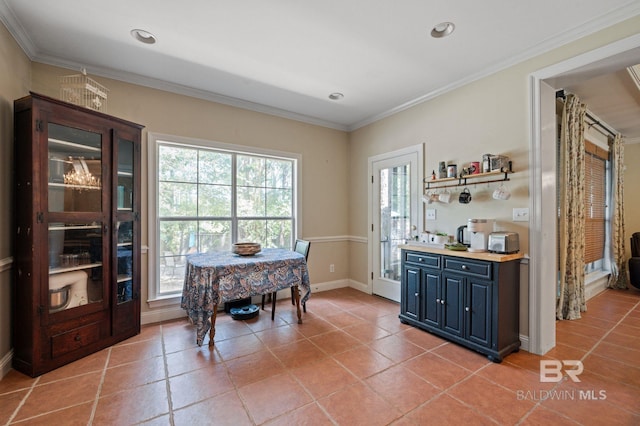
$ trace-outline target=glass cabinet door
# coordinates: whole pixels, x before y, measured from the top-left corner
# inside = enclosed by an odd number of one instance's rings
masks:
[[[85,305],[91,303],[102,302],[103,298],[103,237],[103,223],[92,222],[71,224],[59,223],[50,223],[48,228],[49,258],[49,312],[53,313]]]
[[[117,245],[117,302],[118,304],[133,300],[133,293],[132,295],[133,284],[133,221],[117,222],[117,236],[118,240]]]
[[[119,139],[117,149],[118,150],[117,155],[118,162],[117,169],[117,198],[116,202],[118,211],[133,211],[133,191],[134,185],[133,178],[134,172],[133,168],[134,154],[134,145],[132,141],[121,139]]]
[[[53,123],[48,123],[48,200],[50,212],[102,212],[102,201],[102,134],[68,127]]]
[[[103,191],[102,160],[102,134],[70,127],[54,123],[48,123],[48,174],[48,209],[49,213],[48,234],[49,291],[48,306],[49,313],[54,313],[92,303],[101,303],[104,298],[103,240],[104,230],[102,196]]]

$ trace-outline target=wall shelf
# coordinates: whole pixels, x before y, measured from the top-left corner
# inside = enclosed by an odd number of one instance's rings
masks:
[[[509,174],[514,173],[510,171],[501,171],[497,170],[490,172],[467,175],[462,175],[456,178],[429,179],[425,178],[424,181],[425,185],[425,190],[445,188],[453,187],[466,186],[469,184],[486,183],[510,181]]]

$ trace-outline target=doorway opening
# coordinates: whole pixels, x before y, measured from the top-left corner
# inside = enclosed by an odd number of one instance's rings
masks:
[[[549,256],[544,254],[556,253],[557,238],[556,213],[557,204],[556,199],[556,128],[555,99],[556,91],[570,84],[640,63],[640,35],[635,35],[535,72],[531,76],[531,107],[530,186],[531,190],[530,205],[531,216],[530,229],[529,310],[529,351],[536,354],[544,354],[555,346],[555,316],[557,256]]]
[[[422,144],[402,150],[369,158],[369,170],[371,178],[371,188],[369,198],[369,215],[371,226],[369,242],[369,271],[371,271],[371,293],[399,302],[400,298],[401,256],[400,245],[420,234],[423,225],[422,198],[423,154]]]

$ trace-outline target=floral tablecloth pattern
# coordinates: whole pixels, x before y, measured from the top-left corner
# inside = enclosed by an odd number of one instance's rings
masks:
[[[265,294],[298,285],[302,296],[301,303],[306,302],[310,296],[310,284],[306,260],[302,254],[287,249],[265,249],[253,256],[240,256],[230,252],[219,252],[199,253],[188,256],[182,298],[181,307],[186,310],[191,321],[197,327],[197,344],[201,345],[207,333],[210,329],[213,310],[219,303]]]

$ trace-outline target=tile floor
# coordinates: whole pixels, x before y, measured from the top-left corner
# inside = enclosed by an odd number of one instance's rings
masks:
[[[0,383],[0,424],[224,425],[320,425],[517,424],[534,425],[549,424],[640,425],[640,290],[607,291],[588,302],[588,311],[580,321],[564,321],[557,324],[558,346],[542,358],[523,351],[510,355],[500,364],[491,363],[481,355],[399,322],[397,304],[350,289],[339,289],[312,295],[302,325],[297,325],[290,301],[279,300],[274,323],[269,312],[262,312],[259,317],[242,323],[222,314],[218,319],[215,349],[195,346],[195,329],[184,320],[144,326],[139,336],[35,379],[11,371]],[[566,376],[560,383],[540,383],[539,360],[580,359],[585,367],[576,384]]]

